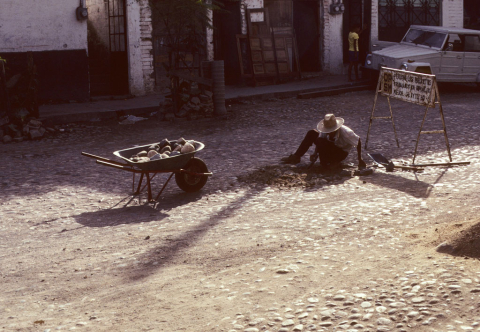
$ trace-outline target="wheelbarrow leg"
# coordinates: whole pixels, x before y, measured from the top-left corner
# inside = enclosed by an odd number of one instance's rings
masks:
[[[172,172],[167,180],[158,194],[155,199],[155,201],[159,201],[158,200],[161,194],[174,174],[173,172]]]
[[[133,193],[136,195],[140,194],[140,190],[144,175],[144,172],[142,172],[140,178],[136,192]],[[135,174],[134,172],[134,176],[135,178]]]
[[[148,201],[150,202],[152,199],[151,185],[150,180],[151,180],[149,174],[150,173],[146,173],[147,180],[148,192]]]

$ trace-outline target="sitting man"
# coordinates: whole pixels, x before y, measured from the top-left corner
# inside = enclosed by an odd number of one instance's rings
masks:
[[[301,158],[308,150],[312,144],[316,145],[315,153],[309,157],[312,162],[316,160],[316,153],[319,155],[321,166],[333,168],[339,165],[347,157],[349,152],[353,146],[357,146],[358,160],[358,169],[364,169],[366,165],[361,156],[361,142],[360,137],[353,132],[349,127],[343,125],[345,119],[341,118],[336,118],[334,114],[327,114],[322,121],[317,124],[317,130],[309,130],[296,152],[285,158],[282,158],[282,162],[288,164],[296,164],[300,162]]]

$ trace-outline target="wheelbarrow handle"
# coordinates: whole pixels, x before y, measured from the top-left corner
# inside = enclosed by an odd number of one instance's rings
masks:
[[[130,166],[129,164],[118,162],[117,161],[102,157],[91,154],[85,152],[81,152],[81,155],[95,159],[99,160],[97,161],[102,161],[107,163],[114,164],[121,166]]]
[[[107,162],[100,160],[95,161],[99,164],[110,167],[128,171],[135,173],[142,173],[142,171],[137,170],[133,168],[129,165],[125,165]]]

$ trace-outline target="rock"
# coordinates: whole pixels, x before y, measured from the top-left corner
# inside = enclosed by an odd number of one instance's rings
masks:
[[[179,144],[175,147],[174,152],[180,152],[183,146],[184,145]]]
[[[202,103],[206,103],[210,102],[211,99],[212,98],[204,94],[200,95],[199,96],[200,100]]]
[[[31,127],[36,128],[40,128],[42,126],[42,122],[38,120],[33,119],[29,121],[28,126]]]
[[[3,141],[4,143],[8,143],[12,142],[12,137],[8,135],[4,135],[6,136],[3,136]]]
[[[181,154],[180,151],[174,151],[172,152],[171,152],[169,156],[172,157],[176,156]]]
[[[169,158],[169,155],[165,154],[160,154],[160,155],[162,159],[167,158]]]
[[[454,248],[454,247],[446,242],[444,242],[437,246],[435,250],[440,253],[444,253],[449,254],[453,253],[455,249]]]
[[[163,149],[165,146],[169,145],[169,142],[167,138],[164,138],[159,144],[159,149]]]
[[[152,144],[148,149],[149,151],[154,150],[158,152],[160,149],[160,145],[158,144]]]
[[[191,144],[190,143],[186,143],[181,149],[181,153],[183,154],[186,153],[190,153],[195,151],[195,147]]]
[[[144,150],[145,151],[141,151],[137,153],[137,156],[140,157],[147,157],[148,152]]]
[[[157,153],[149,159],[152,161],[162,159],[161,155],[158,153]]]
[[[151,159],[151,158],[157,154],[158,154],[158,152],[154,150],[150,150],[149,152],[148,150],[147,157]]]
[[[170,146],[168,145],[166,146],[164,146],[160,151],[161,155],[162,154],[168,151],[169,152],[173,151],[172,150]]]
[[[29,132],[29,138],[33,140],[36,139],[40,139],[43,135],[43,134],[39,129],[35,129],[31,128]]]
[[[388,318],[380,317],[379,319],[378,317],[377,324],[380,325],[391,325],[392,323],[392,321]]]
[[[213,96],[213,93],[212,92],[207,90],[207,91],[204,92],[204,96],[205,95],[210,98],[214,97]]]
[[[187,143],[186,140],[182,137],[178,139],[177,140],[176,142],[182,145],[186,144]]]
[[[194,98],[190,98],[192,99],[190,100],[192,104],[197,105],[201,104],[200,103],[200,99],[197,97],[192,97]]]
[[[150,160],[151,159],[145,156],[143,157],[138,157],[138,158],[137,162],[141,163],[145,162],[149,162]]]
[[[294,320],[291,319],[287,319],[283,321],[281,325],[284,327],[286,327],[291,326],[295,324]]]

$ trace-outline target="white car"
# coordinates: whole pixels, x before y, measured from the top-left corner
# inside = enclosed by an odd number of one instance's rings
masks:
[[[386,67],[436,75],[437,81],[442,82],[480,82],[480,31],[458,28],[412,25],[400,43],[368,54],[365,63],[365,68],[370,70],[379,71],[381,67]]]

